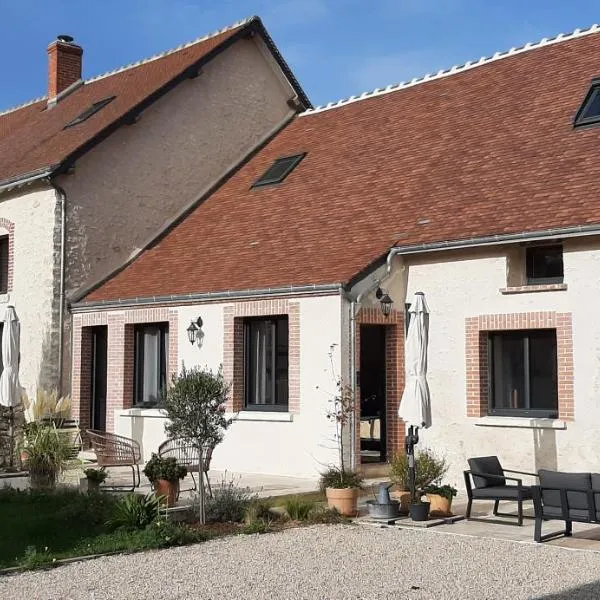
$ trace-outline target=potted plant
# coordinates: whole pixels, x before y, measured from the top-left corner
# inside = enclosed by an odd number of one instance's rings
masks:
[[[64,468],[70,453],[70,448],[64,437],[59,435],[52,426],[36,424],[33,426],[29,426],[25,428],[23,447],[20,454],[25,458],[30,479],[30,485],[32,489],[51,489],[55,488],[57,476]]]
[[[329,507],[338,510],[343,516],[357,516],[358,493],[362,485],[362,476],[355,471],[346,468],[345,461],[345,449],[344,440],[346,433],[346,429],[355,410],[355,403],[351,388],[342,384],[339,378],[335,378],[337,392],[331,395],[332,408],[327,414],[327,418],[335,423],[335,436],[338,448],[339,458],[339,466],[331,466],[321,474],[320,483],[321,490],[325,492]],[[332,345],[329,355],[333,365],[333,347]]]
[[[171,507],[175,505],[179,491],[179,481],[185,477],[187,473],[187,468],[179,465],[174,457],[161,457],[153,453],[150,460],[147,462],[143,472],[150,481],[157,496],[166,498],[167,507]]]
[[[424,489],[424,491],[430,504],[430,514],[440,516],[451,516],[451,506],[453,497],[455,497],[457,493],[457,489],[449,485],[430,485]]]
[[[448,466],[444,458],[438,456],[431,450],[424,448],[415,453],[415,487],[416,493],[413,503],[419,505],[424,504],[421,500],[424,490],[435,484],[439,483],[448,470]],[[411,501],[410,494],[410,474],[407,454],[403,453],[395,455],[391,463],[391,478],[400,492],[395,497],[401,501],[400,511],[404,514],[409,514]],[[417,516],[421,516],[426,507],[422,506],[416,509]]]
[[[105,481],[108,475],[104,467],[99,469],[93,468],[88,468],[84,470],[85,478],[80,478],[80,491],[83,493],[95,493],[99,492],[101,483]]]

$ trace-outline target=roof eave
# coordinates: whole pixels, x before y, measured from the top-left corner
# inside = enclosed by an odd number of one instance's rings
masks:
[[[31,184],[33,182],[48,178],[55,174],[61,165],[55,165],[46,167],[24,174],[15,177],[0,181],[0,194],[4,193],[16,188]]]

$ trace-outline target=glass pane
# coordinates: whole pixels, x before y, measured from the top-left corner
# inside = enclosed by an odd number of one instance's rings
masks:
[[[289,398],[288,367],[288,349],[289,347],[288,318],[277,320],[276,349],[276,403],[287,406]]]
[[[557,344],[555,331],[542,331],[531,333],[529,342],[530,356],[529,360],[531,408],[541,410],[557,410],[558,404],[557,381]]]
[[[545,247],[532,247],[527,249],[527,276],[528,280],[558,280],[562,281],[563,275],[563,257],[562,246],[549,246]]]
[[[581,114],[581,119],[587,119],[596,118],[600,117],[600,94],[597,89],[593,94],[584,111],[582,115]]]
[[[248,403],[260,405],[273,403],[273,362],[272,357],[274,349],[272,325],[271,321],[253,321],[248,326],[249,338],[248,350],[249,354],[247,364],[249,372],[248,382],[249,386]]]
[[[162,324],[136,326],[135,345],[135,358],[136,404],[155,404],[162,399],[162,394],[166,387],[166,368],[168,352],[168,325]]]
[[[493,394],[492,406],[496,409],[526,409],[525,384],[524,353],[524,344],[522,335],[502,334],[492,335]]]

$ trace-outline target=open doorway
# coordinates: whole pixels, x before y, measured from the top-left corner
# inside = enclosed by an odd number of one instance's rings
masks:
[[[360,330],[360,449],[361,463],[385,463],[387,458],[386,433],[386,327],[381,325],[361,325]]]
[[[90,418],[91,428],[95,430],[106,431],[107,379],[107,336],[108,330],[107,326],[97,326],[92,328],[92,340],[91,391]]]

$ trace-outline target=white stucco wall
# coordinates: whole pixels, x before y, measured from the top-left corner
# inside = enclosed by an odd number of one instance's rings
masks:
[[[0,217],[14,222],[14,246],[13,291],[5,295],[0,295],[0,319],[4,319],[5,307],[10,304],[14,306],[21,325],[21,346],[20,383],[30,397],[34,397],[39,382],[43,387],[51,387],[48,377],[55,375],[56,363],[52,361],[57,342],[55,314],[53,318],[53,269],[55,265],[54,241],[56,197],[53,189],[31,187],[19,189],[18,193],[4,195],[0,199]],[[7,231],[0,226],[0,235],[7,235]]]
[[[600,242],[565,242],[564,265],[566,291],[502,295],[498,290],[506,286],[506,258],[500,251],[484,254],[431,254],[419,259],[408,259],[407,296],[409,303],[415,291],[424,291],[431,312],[428,379],[432,398],[433,426],[422,433],[422,445],[439,451],[447,457],[450,467],[447,482],[464,489],[462,471],[467,468],[467,458],[475,456],[498,455],[506,468],[531,471],[544,467],[571,471],[600,469],[598,442],[600,435],[600,323],[596,317],[600,287]],[[572,312],[573,326],[575,418],[562,424],[566,429],[552,429],[509,427],[512,419],[504,418],[507,427],[476,426],[486,419],[467,418],[465,347],[465,318],[483,314],[536,312],[536,311]],[[397,277],[390,293],[396,302],[404,300],[403,277]]]
[[[325,465],[338,463],[337,446],[335,442],[334,425],[325,417],[336,385],[331,373],[329,354],[331,345],[335,343],[334,368],[339,375],[341,364],[341,300],[339,296],[298,298],[300,309],[300,410],[298,414],[242,412],[227,431],[224,442],[216,448],[211,468],[236,473],[258,473],[316,478]],[[179,368],[201,366],[216,370],[223,362],[224,343],[223,326],[223,303],[178,307],[178,333],[170,333],[170,343],[178,343]],[[141,439],[145,458],[164,440],[164,420],[156,410],[131,409],[115,411],[115,432]],[[203,318],[204,342],[201,349],[189,343],[186,330],[191,320],[196,320],[199,315]]]

